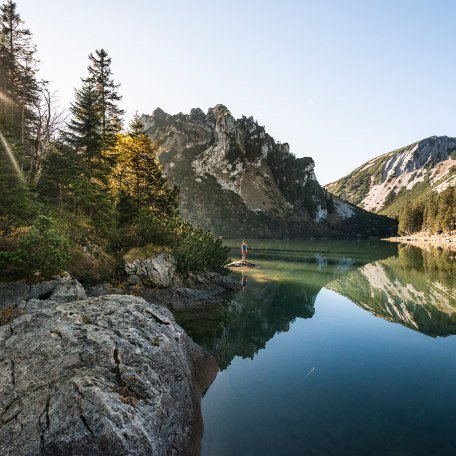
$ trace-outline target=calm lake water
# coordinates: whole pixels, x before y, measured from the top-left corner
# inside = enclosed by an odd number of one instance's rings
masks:
[[[221,371],[204,396],[202,404],[205,429],[202,444],[202,456],[261,455],[427,455],[456,455],[456,293],[456,263],[454,254],[437,250],[425,251],[410,247],[378,242],[313,241],[279,242],[252,242],[249,259],[260,265],[260,269],[244,271],[245,290],[227,299],[225,304],[202,312],[189,312],[175,315],[193,338],[217,358]],[[242,281],[241,272],[232,275]]]

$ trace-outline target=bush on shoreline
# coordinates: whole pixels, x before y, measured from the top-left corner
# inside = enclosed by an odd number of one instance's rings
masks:
[[[37,276],[45,278],[49,278],[65,269],[71,259],[70,250],[70,242],[66,236],[57,228],[55,222],[50,218],[43,215],[39,215],[30,228],[22,236],[20,231],[18,231],[19,235],[8,239],[12,248],[16,243],[16,248],[0,252],[0,264],[2,278],[27,279]]]

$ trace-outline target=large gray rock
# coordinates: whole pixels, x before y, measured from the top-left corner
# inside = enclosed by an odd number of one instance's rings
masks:
[[[164,252],[161,252],[151,257],[143,259],[125,260],[125,269],[127,274],[139,276],[145,285],[160,287],[168,287],[171,285],[176,269],[176,261],[173,256]]]
[[[0,282],[0,309],[20,305],[24,301],[28,299],[29,285],[23,281],[18,282]]]
[[[51,295],[57,286],[63,283],[68,279],[59,278],[55,279],[37,283],[35,284],[31,284],[29,287],[27,299],[48,299]]]
[[[138,297],[111,295],[77,302],[59,303],[48,301],[45,308],[27,314],[0,328],[0,454],[5,456],[56,455],[184,455],[197,454],[202,427],[200,408],[201,395],[216,375],[217,369],[214,359],[192,341],[174,321],[169,311],[165,308],[151,304]]]
[[[213,272],[192,273],[184,276],[176,274],[171,288],[156,290],[145,289],[140,291],[142,296],[147,300],[153,302],[158,302],[163,305],[174,311],[187,310],[200,310],[205,308],[223,305],[225,301],[225,295],[229,292],[239,291],[242,287],[239,281],[233,279],[227,276]]]
[[[60,277],[50,280],[31,284],[27,284],[25,281],[5,282],[0,283],[0,308],[24,305],[25,302],[32,299],[38,299],[43,300],[49,298],[57,287],[70,281],[70,276],[66,277]]]
[[[83,300],[88,298],[85,291],[81,284],[77,280],[73,279],[71,280],[63,281],[56,286],[49,298],[54,301],[65,302],[69,302]]]
[[[112,284],[108,283],[103,283],[90,287],[87,291],[87,295],[90,297],[96,297],[108,295],[113,294],[124,294],[122,290],[113,286]]]

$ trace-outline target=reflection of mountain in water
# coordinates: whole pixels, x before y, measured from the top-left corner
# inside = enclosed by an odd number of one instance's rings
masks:
[[[398,256],[368,264],[330,283],[326,287],[348,298],[361,307],[377,315],[390,321],[396,322],[430,336],[444,336],[456,333],[456,264],[454,260],[454,253],[434,249],[427,251],[408,246],[400,246]]]
[[[392,244],[381,246],[377,243],[370,243],[370,247],[363,251],[356,245],[336,253],[327,252],[329,242],[320,245],[319,251],[305,249],[305,245],[299,245],[299,250],[276,250],[269,248],[257,249],[255,258],[263,267],[258,270],[246,272],[248,279],[245,292],[240,292],[227,299],[225,305],[214,306],[201,310],[175,312],[176,320],[181,324],[194,340],[216,356],[221,369],[226,368],[235,356],[247,357],[251,358],[278,332],[288,331],[291,322],[296,318],[309,318],[313,317],[315,299],[322,287],[336,278],[371,261],[393,255],[398,250]],[[314,248],[316,242],[308,244]],[[339,249],[342,243],[335,243]]]

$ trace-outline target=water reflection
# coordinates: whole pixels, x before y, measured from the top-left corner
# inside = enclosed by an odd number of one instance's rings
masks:
[[[449,456],[456,454],[456,440],[453,423],[456,412],[456,394],[454,390],[456,337],[427,337],[456,334],[455,263],[453,254],[433,249],[423,251],[415,248],[370,242],[354,243],[333,242],[251,243],[254,260],[262,268],[244,271],[246,282],[245,291],[228,298],[224,306],[182,316],[186,330],[216,356],[222,369],[203,399],[204,434],[202,444],[202,455],[230,456],[234,454],[300,456],[304,454],[331,456],[360,456],[377,454],[426,456],[430,455]],[[243,280],[240,272],[236,279]]]
[[[387,320],[398,323],[427,335],[432,336],[445,336],[456,333],[456,270],[455,253],[441,249],[431,248],[424,250],[412,246],[402,245],[398,247],[398,255],[393,257],[368,264],[328,284],[327,288],[337,292],[363,308]]]
[[[222,370],[228,366],[234,357],[252,358],[276,333],[288,331],[290,325],[297,317],[306,319],[313,317],[315,300],[322,287],[340,277],[375,260],[387,258],[397,253],[397,248],[394,244],[374,242],[329,242],[321,243],[316,241],[281,243],[264,241],[256,243],[256,248],[252,253],[255,259],[261,266],[259,269],[248,269],[234,273],[244,286],[244,291],[227,298],[224,306],[216,306],[199,310],[175,312],[175,318],[181,324],[194,340],[215,356]]]
[[[243,269],[242,273],[241,282],[242,291],[246,291],[245,290],[247,283],[247,277],[245,272]]]

